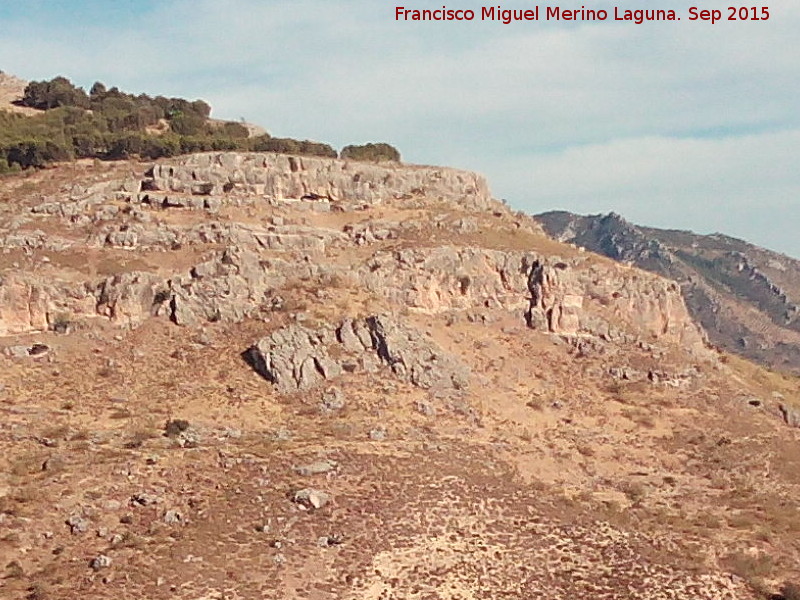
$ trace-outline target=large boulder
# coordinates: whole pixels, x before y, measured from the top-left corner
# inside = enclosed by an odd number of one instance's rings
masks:
[[[454,356],[445,352],[419,331],[409,327],[390,317],[383,315],[366,318],[366,323],[372,336],[373,347],[381,361],[389,367],[400,378],[422,388],[447,388],[462,389],[467,387],[469,382],[469,369]]]
[[[389,368],[400,379],[422,388],[464,389],[468,386],[470,373],[468,368],[454,356],[443,351],[437,344],[417,330],[386,314],[358,320],[346,320],[335,329],[324,328],[313,330],[296,323],[282,328],[263,338],[247,351],[248,360],[255,370],[274,385],[279,392],[301,391],[313,388],[348,371],[370,370],[369,365],[378,361]]]
[[[340,364],[333,360],[328,352],[328,347],[336,341],[331,330],[312,330],[297,324],[292,324],[275,332],[259,341],[250,351],[251,364],[261,375],[274,384],[279,391],[284,392],[309,389],[318,386],[324,381],[338,376],[342,371]]]

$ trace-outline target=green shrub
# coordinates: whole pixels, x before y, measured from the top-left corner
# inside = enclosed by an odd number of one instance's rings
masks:
[[[335,158],[338,154],[331,146],[322,143],[288,138],[273,138],[267,134],[250,139],[247,127],[236,122],[210,123],[211,106],[203,101],[124,93],[115,87],[107,88],[102,82],[95,82],[88,93],[60,75],[49,81],[32,82],[26,87],[22,104],[44,110],[33,117],[0,110],[0,174],[22,169],[41,167],[50,162],[76,158],[121,159],[132,157],[153,159],[203,151],[261,151]],[[377,144],[358,147],[376,160],[399,159],[399,152],[386,145]],[[169,131],[161,136],[148,129],[164,121],[169,122]]]
[[[374,162],[387,161],[399,162],[401,158],[399,151],[394,147],[386,143],[368,143],[364,145],[349,145],[342,149],[340,156],[343,159],[348,159],[360,161],[370,161]]]
[[[26,87],[23,94],[22,105],[40,109],[50,109],[62,106],[73,106],[88,109],[90,105],[89,98],[83,89],[75,87],[67,78],[59,76],[50,81],[30,82]]]

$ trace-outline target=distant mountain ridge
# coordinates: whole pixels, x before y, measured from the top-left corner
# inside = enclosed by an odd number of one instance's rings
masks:
[[[701,235],[686,231],[668,230],[637,226],[616,214],[582,216],[563,211],[551,211],[534,216],[548,234],[560,241],[569,242],[622,262],[626,262],[677,281],[681,286],[690,313],[708,334],[710,341],[721,348],[772,367],[800,372],[800,261],[731,237],[719,234]]]

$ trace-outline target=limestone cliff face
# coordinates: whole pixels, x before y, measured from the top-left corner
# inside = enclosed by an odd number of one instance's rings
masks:
[[[413,167],[385,164],[374,164],[332,159],[267,154],[217,153],[195,154],[172,162],[154,165],[143,183],[143,190],[200,195],[222,195],[230,193],[261,196],[279,200],[287,199],[341,201],[371,205],[396,198],[425,196],[431,198],[458,198],[461,203],[478,208],[487,208],[491,200],[488,186],[484,178],[474,173],[439,167]]]
[[[66,233],[74,226],[80,228],[71,240],[65,232],[61,248],[73,251],[82,244],[108,252],[160,251],[159,272],[131,269],[82,281],[60,280],[54,267],[27,273],[7,271],[0,286],[0,335],[51,329],[65,314],[72,318],[103,317],[122,327],[136,327],[153,316],[168,317],[178,325],[195,327],[211,321],[239,322],[249,318],[266,318],[283,304],[283,288],[298,284],[324,291],[330,281],[344,282],[347,289],[382,300],[391,310],[431,314],[476,310],[511,312],[534,328],[563,336],[594,336],[609,339],[658,339],[700,349],[704,338],[688,316],[678,284],[638,270],[580,254],[564,245],[545,251],[536,244],[544,238],[491,197],[485,182],[479,175],[444,168],[377,165],[338,160],[265,154],[207,153],[152,165],[144,178],[94,183],[81,193],[35,205],[30,212],[39,220],[58,220]],[[191,267],[169,269],[170,253],[180,253],[183,246],[214,249]],[[265,198],[327,203],[338,206],[341,216],[319,213],[312,224],[307,207],[269,203]],[[169,202],[142,203],[143,194],[167,194]],[[242,219],[243,211],[253,216],[260,207],[261,219]],[[12,231],[5,239],[29,239]],[[375,218],[370,210],[386,212]]]
[[[394,252],[377,252],[357,273],[365,287],[387,297],[392,303],[421,312],[436,313],[452,310],[479,308],[511,310],[524,310],[528,302],[526,286],[527,274],[534,259],[532,253],[508,252],[468,247],[443,246],[436,248],[406,249]]]
[[[48,294],[43,286],[16,276],[5,276],[0,284],[0,335],[7,335],[47,329],[47,314]]]
[[[705,345],[705,337],[699,327],[691,320],[677,284],[635,269],[615,265],[582,261],[572,264],[553,258],[533,264],[528,281],[531,297],[529,324],[565,335],[590,334],[613,337],[615,331],[625,331],[649,338],[673,342],[700,353]]]

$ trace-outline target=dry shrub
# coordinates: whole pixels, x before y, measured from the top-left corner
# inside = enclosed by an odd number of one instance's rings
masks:
[[[723,563],[730,571],[745,580],[750,587],[759,592],[765,590],[764,580],[772,575],[775,568],[775,563],[771,556],[764,554],[753,554],[741,552],[736,552],[724,558]]]
[[[40,473],[42,469],[43,464],[47,457],[46,455],[40,452],[28,452],[12,459],[10,466],[10,471],[13,476],[22,477]]]
[[[790,582],[786,582],[780,591],[782,595],[784,600],[800,600],[800,585]]]

